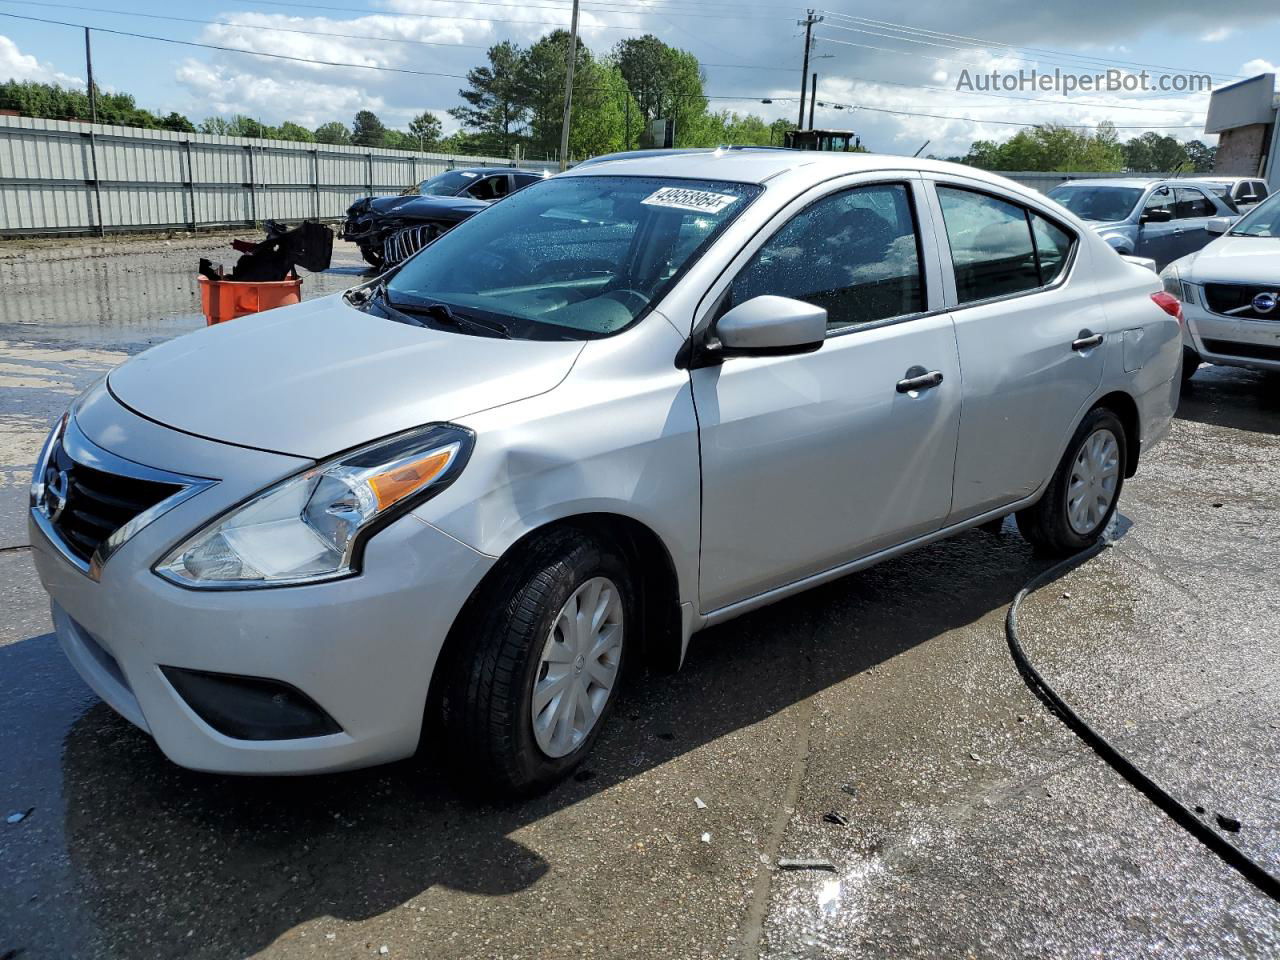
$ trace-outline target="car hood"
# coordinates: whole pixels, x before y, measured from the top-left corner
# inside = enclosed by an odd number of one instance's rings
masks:
[[[419,217],[428,218],[446,212],[460,212],[469,215],[487,207],[490,202],[475,199],[470,197],[420,196],[415,195],[404,197],[379,197],[372,200],[370,208],[376,215],[395,217]]]
[[[431,329],[387,320],[352,307],[338,294],[213,326],[151,348],[112,371],[107,383],[118,401],[150,419],[185,432],[224,442],[315,459],[426,423],[451,420],[546,392],[564,380],[585,343],[581,341],[505,340]]]
[[[1220,282],[1248,284],[1270,284],[1280,287],[1280,238],[1227,236],[1218,238],[1187,259],[1178,263],[1179,270],[1183,272],[1184,278],[1199,282]]]

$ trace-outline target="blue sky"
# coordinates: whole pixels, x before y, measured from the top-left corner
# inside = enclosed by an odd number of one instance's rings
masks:
[[[1100,0],[1034,5],[1021,0],[954,0],[944,5],[903,4],[900,0],[829,0],[815,46],[820,101],[961,119],[901,115],[887,112],[818,109],[816,124],[857,129],[872,150],[910,153],[927,138],[931,154],[962,153],[974,139],[1004,139],[1018,128],[993,121],[1094,123],[1108,118],[1128,137],[1159,126],[1181,139],[1200,135],[1207,94],[1020,94],[1036,100],[957,93],[960,71],[1072,68],[1086,72],[1138,62],[1213,74],[1217,85],[1275,67],[1280,58],[1280,4],[1267,0],[1218,0],[1214,4]],[[321,0],[319,7],[298,0],[188,3],[153,0],[51,0],[42,4],[0,0],[0,11],[180,39],[298,56],[458,75],[482,61],[486,46],[504,39],[526,43],[568,21],[568,0]],[[132,92],[141,105],[162,112],[176,109],[196,119],[242,112],[273,124],[289,118],[311,126],[334,118],[348,123],[357,109],[372,108],[390,125],[402,127],[416,113],[429,108],[454,127],[443,111],[458,102],[459,79],[310,65],[94,33],[94,65],[100,86]],[[794,118],[799,82],[802,8],[756,0],[583,0],[583,36],[594,51],[605,54],[620,38],[650,32],[697,55],[706,65],[706,88],[720,108]],[[0,76],[84,83],[83,36],[78,29],[0,17]],[[235,26],[207,25],[79,9],[72,6],[229,22]],[[294,30],[392,37],[411,42],[376,42],[285,31]]]

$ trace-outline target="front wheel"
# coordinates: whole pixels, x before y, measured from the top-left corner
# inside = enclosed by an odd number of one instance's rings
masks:
[[[441,707],[445,726],[460,774],[504,794],[524,794],[551,784],[568,774],[589,753],[613,704],[625,663],[629,626],[635,625],[635,593],[626,563],[619,553],[577,531],[564,529],[533,540],[484,592],[474,607],[470,647],[458,653]]]
[[[1077,430],[1040,501],[1016,514],[1018,526],[1023,536],[1039,549],[1052,554],[1067,554],[1086,549],[1096,543],[1115,511],[1123,484],[1127,460],[1127,436],[1122,422],[1110,409],[1096,408],[1089,412]]]
[[[372,246],[361,246],[360,249],[363,259],[370,265],[376,269],[382,269],[385,262],[381,251]]]
[[[1196,350],[1190,347],[1184,345],[1183,350],[1183,358],[1181,374],[1181,381],[1185,384],[1196,372],[1203,361],[1202,358]]]

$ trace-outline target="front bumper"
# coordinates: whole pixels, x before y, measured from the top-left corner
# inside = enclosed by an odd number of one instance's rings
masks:
[[[344,580],[291,587],[227,591],[190,590],[161,579],[149,568],[177,542],[243,492],[214,487],[162,516],[118,549],[94,581],[62,555],[33,519],[29,524],[35,567],[51,597],[56,634],[70,661],[90,686],[121,715],[152,735],[169,759],[190,769],[241,774],[294,774],[354,768],[407,757],[417,749],[428,689],[439,653],[456,616],[493,561],[410,514],[370,539],[361,574]],[[163,667],[280,681],[302,693],[334,720],[341,732],[291,739],[239,739],[224,735],[202,719],[164,674]],[[241,455],[235,448],[221,447],[231,462]],[[184,436],[182,444],[220,445]]]
[[[1280,371],[1280,316],[1275,320],[1238,319],[1211,312],[1199,302],[1183,303],[1188,342],[1206,362],[1261,370]],[[1203,294],[1197,293],[1197,302]]]

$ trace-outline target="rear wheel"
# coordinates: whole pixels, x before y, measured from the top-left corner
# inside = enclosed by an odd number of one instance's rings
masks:
[[[442,704],[443,720],[458,769],[463,775],[505,794],[525,793],[547,786],[568,774],[589,753],[613,704],[625,664],[629,625],[635,624],[635,593],[625,561],[618,552],[575,531],[562,530],[534,540],[482,595],[474,609],[471,646],[457,656]]]
[[[1088,413],[1074,435],[1044,494],[1038,503],[1016,513],[1019,531],[1038,549],[1057,554],[1077,552],[1095,544],[1115,511],[1122,488],[1127,461],[1127,437],[1122,423],[1110,409],[1096,408]]]

